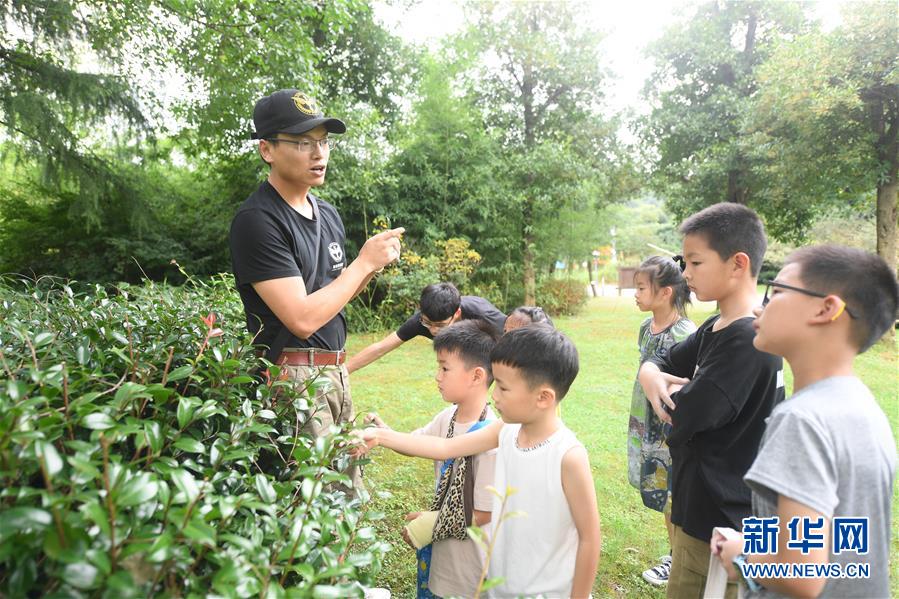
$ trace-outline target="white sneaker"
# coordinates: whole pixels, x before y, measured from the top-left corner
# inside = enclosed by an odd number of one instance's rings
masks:
[[[391,594],[390,590],[385,588],[376,587],[374,588],[369,588],[365,589],[364,595],[364,599],[391,599]]]
[[[660,564],[652,568],[645,570],[642,574],[643,579],[653,585],[658,586],[663,586],[667,584],[669,578],[671,567],[671,555],[666,555],[661,558]]]

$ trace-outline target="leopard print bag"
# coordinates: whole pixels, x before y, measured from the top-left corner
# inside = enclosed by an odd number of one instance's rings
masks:
[[[472,466],[473,456],[446,461],[430,510],[439,512],[435,525],[432,542],[450,538],[464,540],[468,539],[467,528],[472,525],[473,507],[474,475]],[[456,414],[454,412],[448,428],[447,438],[453,437]],[[482,422],[486,417],[487,410],[486,405],[477,421]]]

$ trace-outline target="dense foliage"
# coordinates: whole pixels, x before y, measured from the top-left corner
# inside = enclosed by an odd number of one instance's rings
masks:
[[[657,67],[645,90],[653,111],[641,122],[641,132],[652,167],[652,185],[679,219],[716,201],[735,201],[753,206],[766,220],[768,230],[775,238],[793,243],[806,242],[817,220],[863,215],[877,220],[876,250],[889,264],[896,265],[897,192],[899,187],[899,64],[896,51],[899,11],[895,3],[877,0],[849,3],[842,8],[842,25],[825,32],[799,4],[764,0],[737,2],[717,0],[698,4],[649,48]]]
[[[440,244],[453,237],[467,240],[482,257],[473,282],[508,303],[521,303],[524,272],[542,279],[557,258],[552,229],[619,196],[630,166],[614,139],[617,122],[600,111],[605,74],[594,43],[600,38],[577,21],[574,7],[548,11],[536,5],[484,5],[471,13],[469,27],[441,50],[428,54],[404,45],[375,20],[371,5],[353,0],[323,4],[281,3],[206,5],[102,2],[86,7],[76,0],[51,0],[55,21],[34,4],[12,4],[3,15],[18,25],[3,34],[0,48],[20,48],[35,63],[54,65],[52,73],[77,83],[65,87],[54,80],[36,81],[29,67],[7,55],[9,101],[0,106],[9,137],[0,196],[0,272],[49,273],[100,282],[182,279],[168,264],[173,257],[195,274],[211,275],[230,269],[226,232],[235,209],[266,174],[247,137],[253,101],[267,90],[297,85],[311,92],[329,112],[345,119],[350,129],[332,158],[327,185],[317,191],[340,210],[348,232],[348,252],[352,257],[380,215],[407,229],[407,244],[423,256],[440,253]],[[515,69],[531,71],[536,87],[528,91],[490,71],[491,57],[498,49]],[[55,156],[101,157],[105,170],[81,175]],[[57,116],[70,128],[65,137],[42,130],[41,111]],[[563,251],[589,252],[592,242],[579,233]],[[83,67],[93,61],[105,76],[96,78]],[[40,102],[26,103],[24,92],[33,89]],[[86,90],[89,82],[94,96],[69,94],[67,90]],[[528,32],[516,30],[515,24],[530,23]],[[568,40],[566,29],[579,32]]]
[[[0,594],[7,596],[199,596],[211,592],[224,597],[359,597],[377,572],[388,546],[376,538],[372,522],[380,517],[340,490],[348,478],[339,472],[349,459],[342,447],[344,434],[314,439],[296,432],[312,414],[308,400],[279,379],[276,367],[262,384],[253,375],[258,365],[244,327],[242,309],[229,279],[223,277],[206,284],[192,280],[180,288],[158,285],[77,288],[52,280],[0,280],[0,370]]]
[[[174,258],[195,275],[213,275],[230,270],[228,227],[235,210],[267,174],[248,137],[254,100],[279,87],[300,86],[350,127],[330,161],[327,184],[316,191],[339,209],[347,230],[347,254],[352,257],[381,217],[406,228],[405,244],[422,257],[438,255],[447,239],[464,239],[482,257],[468,284],[507,306],[533,302],[536,286],[553,275],[555,262],[581,263],[597,249],[625,242],[630,262],[650,254],[646,241],[677,244],[673,223],[663,223],[662,239],[646,240],[645,221],[628,219],[623,204],[652,192],[674,222],[704,205],[727,199],[748,203],[762,214],[773,237],[795,244],[805,242],[821,218],[876,218],[877,250],[890,261],[895,249],[899,92],[895,54],[896,6],[888,2],[866,2],[848,6],[843,26],[825,33],[802,5],[764,0],[738,2],[715,0],[694,4],[648,50],[657,67],[647,82],[648,116],[635,124],[609,110],[605,101],[613,82],[599,33],[576,4],[485,2],[467,5],[463,29],[426,51],[392,35],[368,0],[303,3],[189,2],[48,0],[0,4],[5,27],[0,36],[0,122],[6,131],[0,149],[0,272],[58,275],[96,282],[184,279],[169,263]],[[393,315],[384,283],[366,297],[365,328]],[[641,152],[621,142],[619,131],[627,124],[638,125]],[[407,281],[411,288],[435,273],[425,268]]]

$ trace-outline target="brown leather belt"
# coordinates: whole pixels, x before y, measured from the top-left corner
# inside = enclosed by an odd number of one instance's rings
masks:
[[[346,350],[327,350],[315,348],[298,348],[296,349],[288,349],[281,353],[275,363],[279,365],[304,366],[321,366],[342,365],[346,360]]]

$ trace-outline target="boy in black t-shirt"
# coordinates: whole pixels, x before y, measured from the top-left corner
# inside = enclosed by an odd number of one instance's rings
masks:
[[[489,301],[477,296],[462,296],[454,285],[448,282],[442,282],[429,285],[423,289],[420,298],[419,309],[402,325],[383,339],[368,346],[348,360],[347,367],[350,373],[360,369],[382,357],[406,342],[418,336],[422,336],[431,339],[442,329],[461,320],[482,320],[493,330],[496,336],[502,335],[507,317]]]
[[[691,336],[643,364],[638,378],[658,417],[673,426],[667,440],[672,458],[672,521],[674,528],[671,571],[668,586],[668,597],[701,597],[705,584],[710,554],[709,543],[714,526],[741,528],[742,519],[751,513],[751,492],[742,479],[756,456],[767,418],[776,403],[784,399],[782,359],[754,349],[753,310],[757,303],[757,278],[766,247],[766,236],[760,218],[746,206],[720,202],[692,216],[681,225],[685,279],[700,301],[717,301],[721,313],[710,318]],[[736,585],[729,585],[727,597],[736,597]]]

